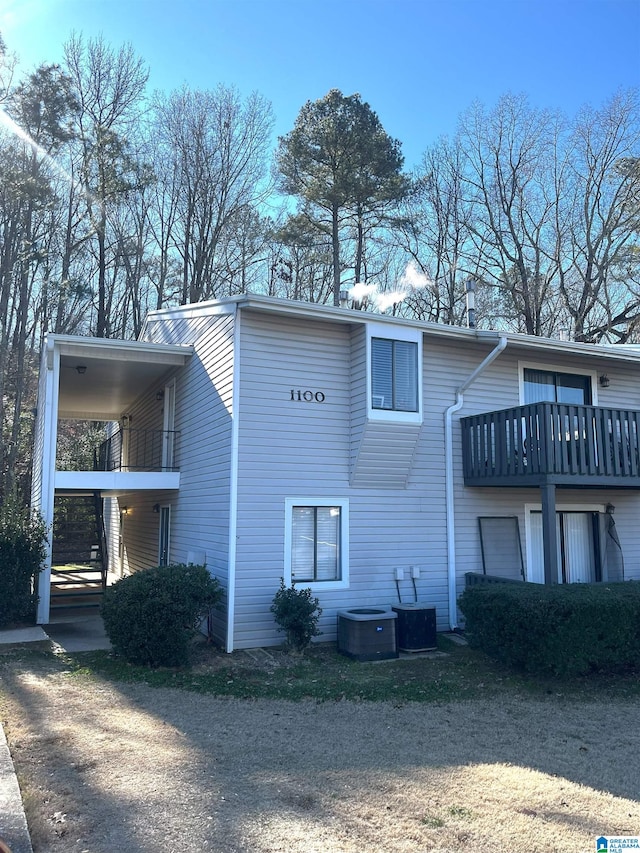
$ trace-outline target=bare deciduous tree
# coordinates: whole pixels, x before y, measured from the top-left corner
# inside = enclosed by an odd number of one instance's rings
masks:
[[[65,46],[66,67],[71,77],[80,108],[78,123],[81,149],[79,172],[81,183],[85,190],[85,201],[96,244],[97,289],[95,334],[99,337],[109,336],[113,293],[107,285],[108,266],[113,263],[118,244],[117,237],[110,245],[108,230],[110,213],[126,193],[136,189],[137,169],[126,140],[139,120],[139,107],[149,75],[142,60],[135,55],[131,46],[127,45],[114,52],[101,38],[85,41],[79,36],[73,36]]]
[[[244,227],[267,194],[267,156],[273,119],[270,104],[256,93],[243,100],[235,89],[219,86],[216,90],[201,92],[184,89],[156,100],[154,134],[161,144],[156,167],[161,187],[157,214],[170,229],[170,240],[162,233],[161,253],[163,267],[166,271],[166,254],[169,248],[180,258],[182,271],[181,304],[187,304],[224,294],[229,279],[241,275],[241,269],[229,270],[230,246],[235,239],[237,249],[246,235]],[[237,263],[244,264],[248,258],[246,251],[239,251],[236,257]]]
[[[640,265],[635,251],[640,229],[640,169],[640,121],[638,92],[617,93],[602,109],[586,108],[577,116],[571,133],[568,161],[570,168],[567,199],[567,245],[559,263],[559,288],[572,321],[575,340],[596,341],[607,338],[624,342],[636,330],[640,316]]]

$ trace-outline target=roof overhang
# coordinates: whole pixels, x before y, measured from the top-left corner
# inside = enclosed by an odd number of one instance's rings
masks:
[[[514,348],[553,352],[553,353],[634,363],[640,364],[640,348],[623,344],[592,344],[572,342],[498,330],[481,330],[410,319],[365,311],[251,294],[244,294],[225,299],[150,312],[147,318],[147,324],[165,318],[175,319],[246,310],[312,320],[336,322],[352,325],[363,325],[367,323],[388,324],[390,328],[396,326],[420,329],[426,336],[448,338],[461,344],[475,342],[495,346],[501,338],[506,338],[510,349]]]
[[[193,347],[155,344],[144,342],[57,335],[49,335],[46,342],[47,366],[51,369],[58,353],[60,362],[58,411],[59,417],[69,419],[116,420],[129,409],[138,397],[151,387],[161,384],[164,376],[177,367],[184,366],[193,353]]]

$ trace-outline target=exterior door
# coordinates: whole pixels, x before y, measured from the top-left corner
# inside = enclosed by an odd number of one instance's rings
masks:
[[[590,512],[566,512],[558,511],[556,515],[556,530],[558,546],[558,583],[594,582],[597,578],[598,550],[597,546],[598,528],[598,513]],[[531,582],[544,583],[543,537],[542,530],[542,512],[533,511],[530,515],[530,536],[529,575],[527,580]]]
[[[162,471],[173,470],[175,462],[174,432],[175,426],[175,380],[165,386],[164,395],[163,430],[162,453]]]

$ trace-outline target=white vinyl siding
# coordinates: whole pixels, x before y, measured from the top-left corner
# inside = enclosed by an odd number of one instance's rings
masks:
[[[147,338],[157,342],[194,344],[195,353],[188,365],[175,375],[175,428],[177,436],[175,465],[180,469],[180,490],[171,501],[170,562],[187,562],[189,554],[198,553],[206,562],[208,570],[218,579],[225,593],[223,601],[213,614],[213,634],[223,645],[226,641],[226,613],[229,570],[229,536],[231,501],[231,442],[233,410],[233,375],[235,332],[235,317],[232,306],[222,310],[203,305],[200,314],[189,307],[183,314],[179,311],[155,314],[147,329]],[[145,545],[157,559],[160,516],[149,507]],[[156,388],[150,405],[157,407],[158,415],[162,419],[167,396],[164,383],[165,399],[161,402],[155,402]]]
[[[366,459],[367,475],[355,485],[350,484],[352,453],[366,423],[368,375],[364,326],[312,321],[308,318],[286,318],[243,309],[242,322],[239,433],[235,649],[281,644],[269,609],[282,577],[288,582],[285,561],[286,499],[299,494],[318,505],[348,498],[348,542],[343,541],[343,576],[341,588],[331,588],[330,582],[318,582],[313,589],[323,609],[320,625],[322,642],[336,639],[336,610],[359,606],[389,606],[399,600],[393,571],[396,566],[406,567],[406,580],[400,587],[403,602],[415,599],[408,566],[417,566],[421,573],[416,582],[418,596],[437,607],[441,630],[446,626],[446,551],[441,533],[444,519],[442,428],[442,408],[434,408],[428,417],[434,428],[422,430],[422,446],[416,444],[420,427],[406,424],[379,423],[369,426],[384,428],[385,442],[375,435],[375,454],[367,436],[361,459]],[[291,388],[324,392],[324,402],[291,400]],[[432,374],[425,376],[425,394],[431,395]],[[348,587],[345,582],[345,544],[348,548]],[[434,393],[440,407],[442,394]],[[401,482],[396,474],[403,467]]]

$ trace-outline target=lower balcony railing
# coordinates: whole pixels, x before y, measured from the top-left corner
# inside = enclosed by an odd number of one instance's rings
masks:
[[[506,485],[554,483],[560,484],[640,486],[640,412],[590,406],[558,404],[544,402],[461,418],[464,478],[467,485]]]
[[[94,470],[105,471],[116,471],[165,472],[178,470],[177,459],[177,446],[179,433],[175,431],[144,429],[121,428],[101,443],[94,453]]]

